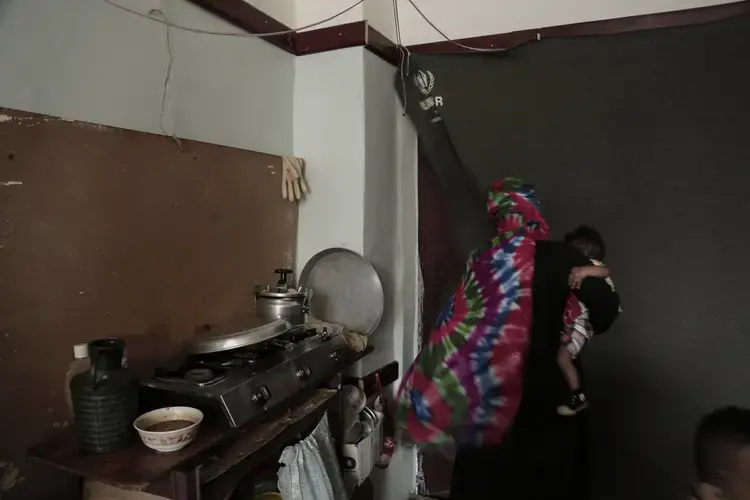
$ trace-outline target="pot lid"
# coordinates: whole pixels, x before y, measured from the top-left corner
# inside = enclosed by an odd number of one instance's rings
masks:
[[[292,299],[304,299],[307,295],[307,290],[301,290],[289,289],[285,291],[275,289],[265,288],[267,289],[257,291],[257,296],[265,298]]]
[[[201,329],[187,347],[190,354],[205,354],[226,351],[261,343],[279,336],[290,328],[291,324],[284,320],[280,319],[270,322],[256,316],[248,316],[220,326],[208,326]]]
[[[332,248],[322,251],[311,258],[304,267],[299,278],[299,284],[315,291],[311,301],[310,312],[314,317],[327,322],[344,325],[351,331],[368,335],[375,331],[381,320],[384,309],[384,294],[380,278],[371,263],[359,254],[345,248]]]

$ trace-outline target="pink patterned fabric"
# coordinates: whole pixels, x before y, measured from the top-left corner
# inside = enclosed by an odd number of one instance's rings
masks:
[[[540,212],[534,189],[515,179],[505,179],[492,186],[488,199],[488,210],[496,217],[498,234],[487,251],[473,253],[470,257],[461,283],[440,316],[437,327],[410,368],[406,372],[398,394],[397,425],[417,443],[441,445],[454,440],[459,444],[481,445],[500,442],[512,422],[521,401],[524,362],[528,345],[532,311],[531,293],[536,240],[548,237],[548,227]]]

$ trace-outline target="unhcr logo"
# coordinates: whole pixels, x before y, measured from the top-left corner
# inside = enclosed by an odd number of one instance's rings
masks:
[[[432,93],[435,83],[435,78],[433,73],[428,70],[417,70],[413,76],[413,81],[416,87],[425,99],[419,102],[420,108],[425,111],[430,111],[432,115],[431,123],[436,123],[442,121],[442,117],[440,115],[439,108],[443,106],[443,100],[442,96],[433,96]]]

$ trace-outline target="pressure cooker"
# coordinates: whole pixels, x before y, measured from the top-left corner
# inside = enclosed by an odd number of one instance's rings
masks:
[[[286,320],[293,325],[300,325],[305,323],[305,315],[309,310],[309,306],[312,295],[312,290],[304,287],[294,288],[289,285],[288,277],[294,272],[290,269],[281,268],[274,271],[279,277],[275,287],[268,286],[264,288],[256,287],[255,292],[255,298],[256,312],[258,316],[269,321],[280,319]]]

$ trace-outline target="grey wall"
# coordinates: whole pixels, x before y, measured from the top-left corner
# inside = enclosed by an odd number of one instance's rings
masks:
[[[606,37],[537,42],[503,56],[412,56],[414,66],[433,71],[436,81],[433,94],[444,97],[443,117],[463,158],[486,184],[503,175],[519,175],[537,185],[544,213],[557,236],[584,222],[601,229],[610,249],[608,258],[625,310],[611,332],[593,340],[584,357],[592,400],[594,497],[604,499],[651,498],[682,498],[692,478],[690,439],[699,415],[727,403],[749,406],[750,352],[748,293],[744,281],[750,274],[750,263],[745,256],[750,240],[745,230],[750,212],[746,187],[750,182],[750,93],[750,71],[750,16],[709,25]]]

